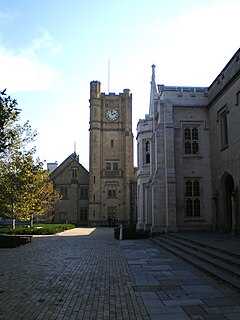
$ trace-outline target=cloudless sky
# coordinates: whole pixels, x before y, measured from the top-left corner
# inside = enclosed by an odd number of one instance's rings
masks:
[[[89,163],[89,85],[92,80],[98,80],[102,83],[101,91],[108,93],[108,61],[110,61],[110,92],[120,93],[126,88],[130,89],[133,96],[133,132],[136,139],[136,123],[148,113],[151,75],[151,64],[156,64],[156,82],[159,84],[183,86],[209,86],[218,75],[239,47],[239,22],[240,0],[203,0],[199,1],[191,0],[91,0],[0,0],[0,91],[7,87],[7,93],[18,100],[19,106],[22,110],[21,121],[29,120],[31,125],[39,134],[36,142],[37,154],[42,161],[62,163],[74,150],[74,140],[82,165],[88,169]]]

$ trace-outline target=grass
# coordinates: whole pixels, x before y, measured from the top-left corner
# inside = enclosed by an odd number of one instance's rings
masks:
[[[75,228],[75,224],[35,224],[34,226],[29,228],[24,226],[16,226],[15,230],[10,228],[12,227],[6,226],[0,226],[0,233],[3,234],[23,235],[49,235],[59,233],[64,231],[67,230]]]

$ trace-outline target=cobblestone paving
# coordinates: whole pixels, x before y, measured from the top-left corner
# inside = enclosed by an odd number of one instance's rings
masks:
[[[0,250],[0,320],[7,320],[45,320],[62,319],[66,320],[79,319],[149,319],[140,293],[134,290],[135,282],[118,241],[113,238],[113,229],[105,228],[94,229],[78,228],[56,236],[34,237],[31,243],[17,248]]]

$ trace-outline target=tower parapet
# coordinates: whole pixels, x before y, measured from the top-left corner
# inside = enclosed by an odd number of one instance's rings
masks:
[[[98,81],[92,81],[90,84],[90,97],[93,98],[99,98],[100,96],[101,87],[101,83]]]

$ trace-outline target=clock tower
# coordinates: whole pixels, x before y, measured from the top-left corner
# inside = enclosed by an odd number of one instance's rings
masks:
[[[90,85],[90,152],[89,175],[89,223],[95,225],[107,225],[109,217],[114,218],[117,224],[121,223],[125,224],[135,220],[132,195],[132,187],[134,183],[133,150],[132,117],[132,96],[127,88],[118,95],[111,93],[107,95],[101,92],[101,84],[97,81],[92,81]]]

